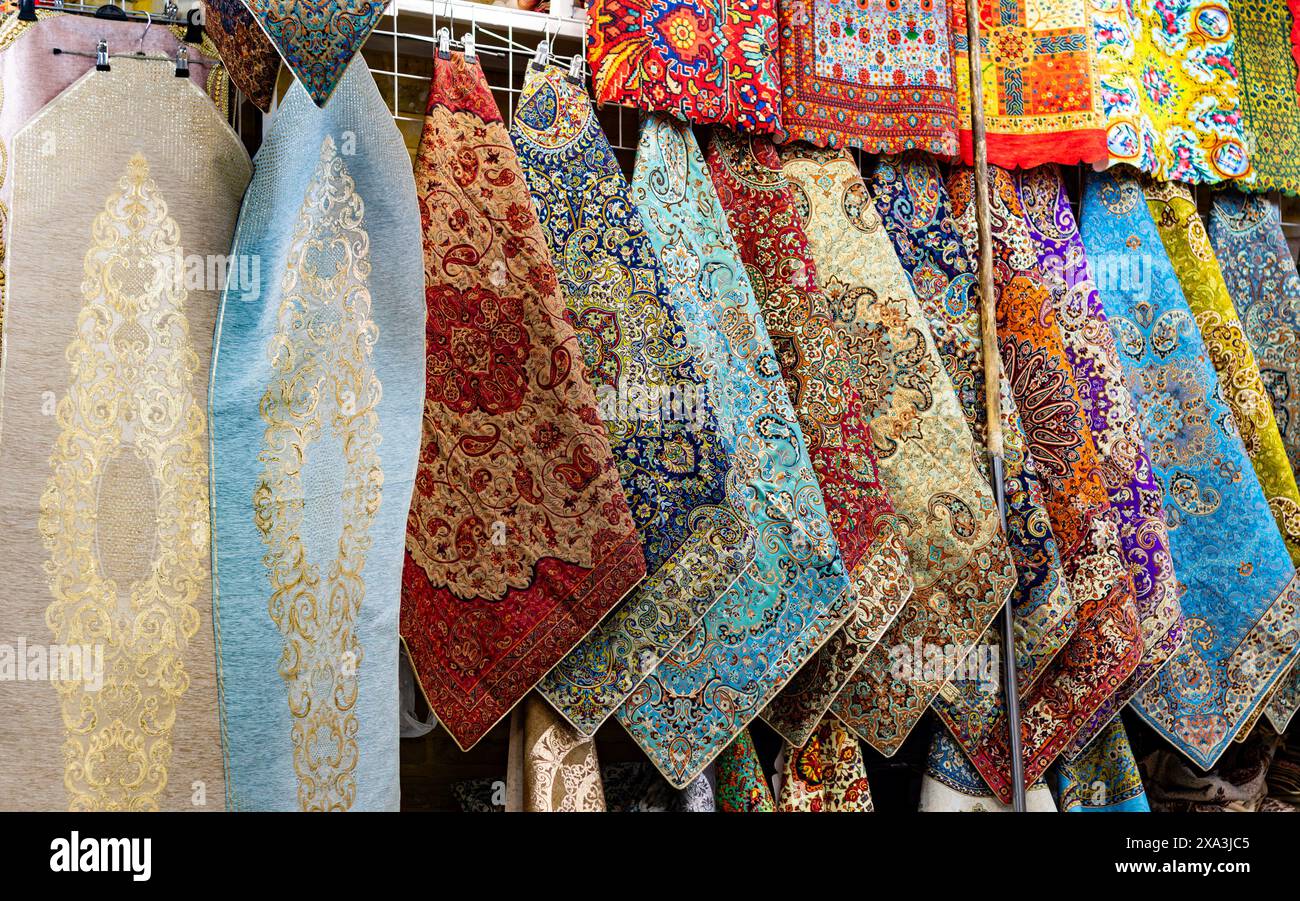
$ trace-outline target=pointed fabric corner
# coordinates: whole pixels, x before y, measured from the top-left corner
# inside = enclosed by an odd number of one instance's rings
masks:
[[[1140,772],[1122,720],[1116,716],[1076,760],[1063,762],[1056,773],[1061,812],[1146,812],[1150,810]]]
[[[749,729],[744,729],[735,738],[717,757],[715,766],[717,781],[715,788],[717,811],[727,813],[775,812],[775,801],[771,787],[760,762]]]
[[[954,737],[940,724],[936,722],[921,783],[918,811],[926,812],[1013,812],[1012,806],[996,797],[967,757]],[[1026,811],[1056,813],[1056,806],[1049,788],[1044,780],[1040,779],[1028,787],[1026,794]]]
[[[859,741],[836,717],[827,716],[802,746],[787,746],[781,757],[776,807],[778,812],[805,812],[866,813],[874,810],[864,756]]]
[[[323,106],[329,100],[351,61],[360,51],[386,9],[388,0],[243,0],[282,59],[318,106]]]
[[[217,50],[231,80],[240,91],[264,113],[270,110],[280,66],[280,55],[243,0],[203,0],[204,28]]]

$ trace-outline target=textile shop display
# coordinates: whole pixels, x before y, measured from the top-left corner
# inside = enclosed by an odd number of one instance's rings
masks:
[[[782,102],[780,140],[802,140],[820,146],[855,146],[872,153],[894,153],[918,148],[941,156],[954,156],[958,150],[958,109],[948,0],[902,0],[895,2],[848,0],[787,0],[778,4]]]
[[[1254,191],[1281,191],[1292,195],[1300,193],[1300,100],[1297,90],[1298,67],[1291,53],[1290,34],[1293,25],[1292,14],[1284,0],[1235,0],[1231,4],[1231,14],[1237,37],[1236,58],[1240,74],[1242,130],[1255,177],[1249,188]]]
[[[1182,184],[1144,182],[1146,198],[1161,239],[1216,371],[1229,408],[1293,562],[1300,564],[1300,494],[1256,359],[1244,331],[1203,223],[1188,189]]]
[[[793,746],[807,743],[833,701],[913,593],[912,573],[893,506],[880,477],[869,426],[873,408],[845,373],[867,365],[820,288],[792,188],[784,176],[776,149],[767,138],[746,139],[718,129],[711,139],[707,156],[710,174],[762,313],[821,488],[855,601],[854,614],[776,696],[761,716]]]
[[[952,217],[952,204],[937,164],[917,153],[877,160],[869,183],[883,221],[912,284],[978,447],[983,449],[987,432],[979,287],[975,266]],[[1007,535],[1018,577],[1012,600],[1018,685],[1026,693],[1077,628],[1076,612],[1038,474],[1008,382],[1003,377],[1000,404],[1004,441],[1004,483],[1007,502]],[[984,724],[978,730],[958,729],[959,740],[968,744],[982,740],[985,729],[1007,729],[1001,718],[1003,701],[1001,693],[973,680],[947,685],[933,704],[951,722]]]
[[[1058,284],[1050,273],[1058,266],[1035,237],[1014,175],[994,166],[990,186],[998,342],[1003,365],[1043,487],[1046,507],[1076,611],[1077,625],[1065,646],[1057,653],[1021,703],[1026,783],[1033,783],[1076,738],[1141,661],[1143,644],[1133,581],[1122,550],[1118,513],[1112,508],[1103,459],[1092,429],[1092,388],[1083,373],[1076,374],[1053,297]],[[1011,799],[1009,731],[1004,719],[988,721],[990,711],[1003,716],[1000,704],[937,710],[960,740],[975,766],[1001,800]],[[948,179],[955,221],[970,254],[976,253],[974,172],[961,168]]]
[[[345,76],[352,58],[357,55],[388,6],[387,0],[242,0],[292,73],[317,105],[323,107]]]
[[[1012,806],[995,797],[955,740],[942,726],[936,725],[932,738],[920,791],[919,812],[1012,812]],[[1047,784],[1040,780],[1028,787],[1026,794],[1026,812],[1056,812],[1057,808]]]
[[[809,740],[802,747],[786,746],[781,759],[780,778],[775,810],[782,812],[872,812],[873,807],[863,753],[857,738],[835,717],[827,717],[817,728]]]
[[[232,252],[236,261],[258,261],[251,278],[227,287],[218,324],[211,389],[214,583],[229,804],[233,809],[393,809],[398,807],[398,626],[405,527],[416,471],[424,396],[425,319],[419,210],[408,153],[367,67],[360,60],[348,69],[329,104],[319,109],[300,84],[288,92],[257,155]]]
[[[207,382],[219,290],[192,263],[227,253],[251,165],[241,144],[204,92],[163,60],[113,59],[111,72],[87,71],[36,113],[25,92],[54,94],[70,67],[55,68],[18,91],[6,72],[6,101],[34,114],[8,141],[12,220],[7,265],[4,455],[7,477],[0,486],[0,551],[7,594],[0,611],[0,632],[30,641],[25,680],[0,679],[0,805],[40,810],[220,810],[223,804],[222,735],[217,712],[217,659],[211,620]],[[78,35],[49,18],[26,35],[34,50],[52,26],[60,42]],[[79,165],[51,165],[50,142]],[[161,115],[171,124],[165,130],[150,126]]]
[[[1058,772],[1058,793],[1060,808],[1064,812],[1145,812],[1150,810],[1138,765],[1121,719],[1116,717],[1076,759],[1062,763]]]
[[[770,785],[761,765],[749,731],[745,729],[718,755],[714,763],[717,778],[716,791],[717,810],[726,813],[775,812],[775,801]]]
[[[1163,180],[1208,184],[1229,179],[1248,181],[1255,178],[1242,121],[1240,73],[1236,53],[1238,31],[1228,4],[1209,0],[1093,0],[1089,4],[1096,47],[1096,61],[1107,140],[1098,168],[1124,163]],[[1274,0],[1245,0],[1249,3]]]
[[[1034,4],[1023,0],[979,0],[983,100],[989,164],[1010,168],[1028,168],[1050,162],[1069,164],[1094,162],[1105,155],[1104,111],[1087,3]],[[954,69],[958,88],[961,159],[967,166],[973,164],[973,148],[966,6],[963,0],[955,0],[951,8]]]
[[[239,90],[263,112],[269,111],[273,100],[280,64],[279,53],[242,0],[202,0],[205,32],[216,46],[223,62],[228,67],[230,79]]]
[[[981,636],[1014,587],[1016,575],[988,482],[976,466],[974,442],[919,306],[852,157],[845,152],[790,145],[781,151],[785,176],[797,188],[819,284],[837,322],[841,322],[854,353],[844,377],[861,386],[870,416],[870,430],[882,478],[897,511],[915,582],[914,595],[832,705],[832,712],[882,754],[895,753],[944,683],[955,677],[944,662],[951,655],[953,668]]]
[[[645,562],[574,331],[566,319],[548,248],[502,119],[479,65],[457,54],[436,58],[425,123],[415,169],[424,233],[427,387],[420,458],[408,522],[401,632],[429,705],[460,746],[466,750],[482,737],[645,576]]]
[[[631,695],[617,717],[676,787],[683,787],[735,737],[853,613],[855,601],[818,482],[763,319],[690,125],[653,114],[644,119],[631,192],[662,265],[664,289],[683,315],[688,343],[699,350],[718,409],[718,431],[734,467],[728,482],[728,501],[757,532],[758,555],[692,632]]]
[[[1099,270],[1110,272],[1099,291],[1133,397],[1151,463],[1165,493],[1165,516],[1176,573],[1183,588],[1180,599],[1186,632],[1182,646],[1129,705],[1198,767],[1209,768],[1258,709],[1272,685],[1297,656],[1293,622],[1297,591],[1294,569],[1249,459],[1206,346],[1137,180],[1108,173],[1088,177],[1082,202],[1082,233],[1088,258]]]
[[[753,527],[728,501],[727,482],[734,468],[719,429],[717,399],[709,388],[700,351],[688,342],[683,312],[664,285],[658,259],[628,193],[628,188],[583,88],[553,68],[530,71],[510,132],[550,249],[570,321],[576,330],[622,479],[624,493],[643,542],[648,577],[634,593],[543,680],[539,690],[582,734],[591,736],[732,585],[756,555]]]
[[[647,111],[663,112],[696,124],[720,124],[742,132],[771,133],[780,130],[781,82],[778,58],[777,0],[592,0],[587,11],[587,51],[597,103],[624,103]]]

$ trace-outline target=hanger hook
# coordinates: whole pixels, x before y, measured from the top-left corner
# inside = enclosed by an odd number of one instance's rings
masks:
[[[144,52],[144,46],[147,35],[152,25],[152,13],[146,10],[146,24],[140,36],[139,42],[136,53],[142,55]]]

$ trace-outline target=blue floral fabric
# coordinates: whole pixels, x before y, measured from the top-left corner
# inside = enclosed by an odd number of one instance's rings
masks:
[[[1122,720],[1118,717],[1105,727],[1077,759],[1062,762],[1057,774],[1060,811],[1065,812],[1146,812],[1150,810],[1141,776]]]

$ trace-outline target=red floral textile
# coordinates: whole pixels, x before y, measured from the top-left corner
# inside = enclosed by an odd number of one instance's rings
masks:
[[[429,704],[461,748],[468,749],[497,722],[645,576],[645,562],[573,330],[563,317],[564,308],[543,236],[509,138],[481,70],[457,55],[437,60],[416,170],[425,234],[427,321],[427,387],[422,445],[408,525],[400,631]]]
[[[722,124],[743,132],[773,133],[780,128],[780,79],[778,70],[776,0],[593,0],[588,12],[587,51],[598,101],[628,104],[645,110],[664,112],[697,124]]]

